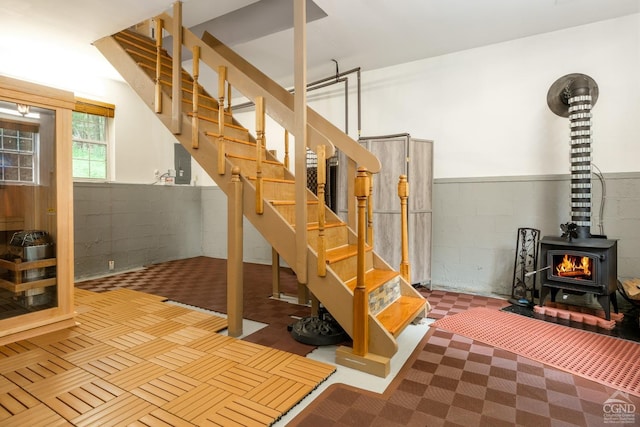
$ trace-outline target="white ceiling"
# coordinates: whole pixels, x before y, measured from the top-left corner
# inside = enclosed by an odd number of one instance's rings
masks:
[[[363,71],[562,29],[640,12],[640,0],[313,0],[329,16],[309,23],[307,29],[309,80],[332,75],[335,71],[334,59],[339,62],[340,72],[360,66]],[[95,40],[118,31],[171,8],[172,0],[0,0],[0,52],[4,53],[0,65],[0,73],[35,81],[46,81],[45,74],[65,73],[72,75],[88,73],[117,78],[117,74],[90,44]],[[233,46],[241,55],[285,86],[292,84],[293,64],[293,30],[281,31]],[[185,0],[183,6],[183,19],[185,26],[192,27],[257,1],[253,0]]]

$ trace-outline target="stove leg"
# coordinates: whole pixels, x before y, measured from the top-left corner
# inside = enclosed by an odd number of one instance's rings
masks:
[[[605,317],[607,321],[611,319],[610,312],[610,306],[611,300],[609,295],[598,295],[598,301],[603,308],[605,313]],[[616,301],[616,305],[617,307],[617,303]],[[617,313],[617,309],[616,307],[616,311]]]
[[[555,302],[556,301],[556,297],[559,291],[559,289],[557,288],[552,288],[551,291],[551,302]]]
[[[614,311],[617,315],[619,313],[618,308],[616,293],[616,291],[615,291],[610,295],[612,305],[613,305]]]

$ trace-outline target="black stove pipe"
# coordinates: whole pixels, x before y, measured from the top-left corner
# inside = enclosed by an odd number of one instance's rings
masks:
[[[598,89],[593,79],[583,74],[570,74],[559,79],[552,85],[547,96],[548,105],[553,112],[563,117],[569,117],[570,124],[571,164],[571,222],[576,225],[577,238],[591,238],[591,217],[592,197],[591,174],[592,162],[591,151],[592,136],[591,123],[592,115],[591,110],[597,99]]]

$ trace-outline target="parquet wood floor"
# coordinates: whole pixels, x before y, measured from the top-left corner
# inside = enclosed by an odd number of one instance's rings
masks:
[[[76,289],[77,327],[0,347],[0,425],[5,426],[192,426],[225,425],[261,426],[273,423],[334,372],[335,367],[293,354],[218,334],[227,326],[227,319],[164,303],[165,298],[127,289],[120,289],[102,293]]]

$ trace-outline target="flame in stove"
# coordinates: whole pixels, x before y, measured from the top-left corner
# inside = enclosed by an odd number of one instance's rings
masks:
[[[586,256],[582,257],[576,257],[565,254],[562,261],[556,266],[557,275],[562,276],[591,276],[591,262],[590,258]]]
[[[590,266],[590,258],[585,256],[581,258],[581,268],[584,274],[587,275],[591,275]]]

